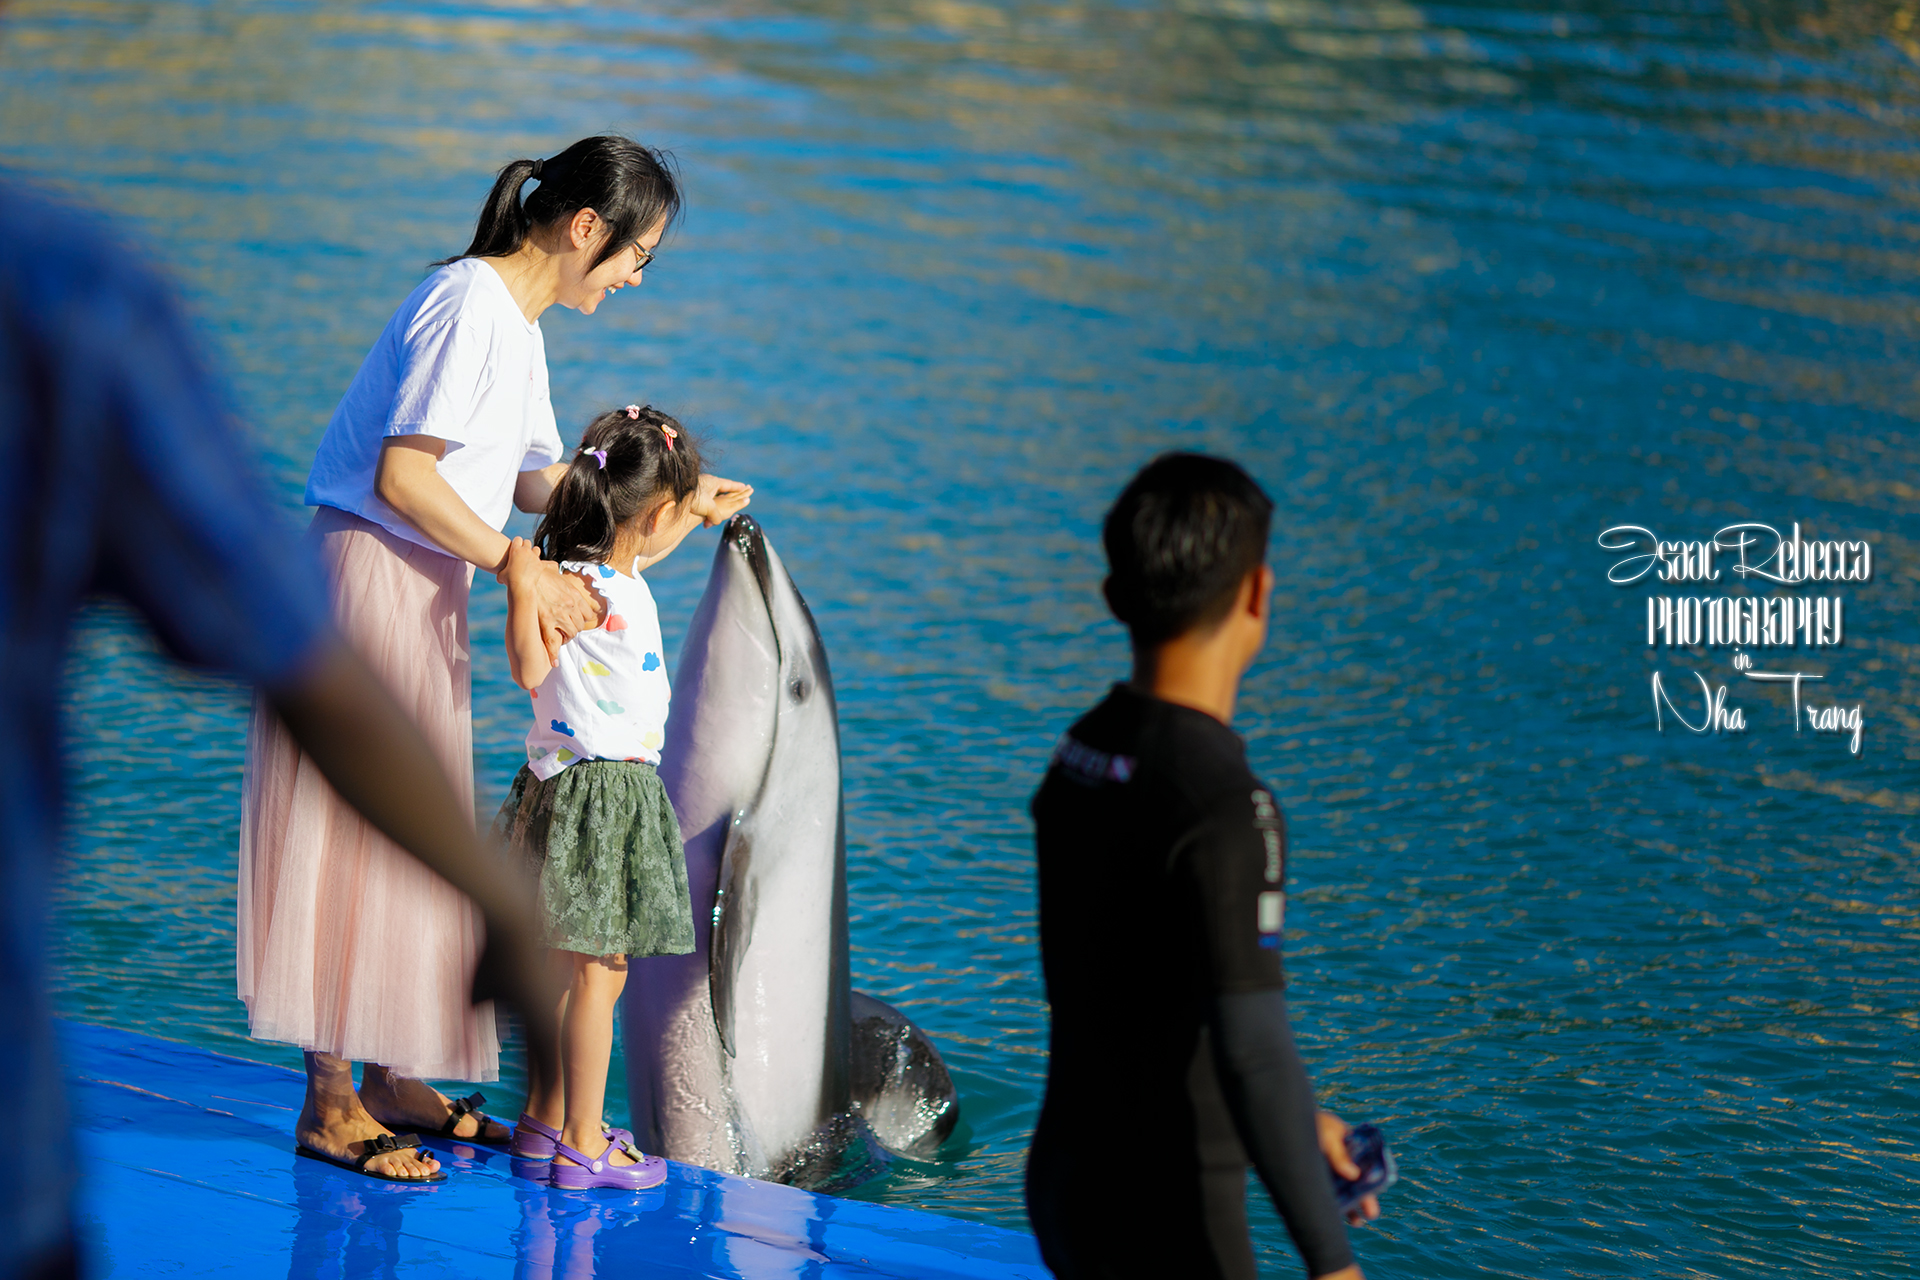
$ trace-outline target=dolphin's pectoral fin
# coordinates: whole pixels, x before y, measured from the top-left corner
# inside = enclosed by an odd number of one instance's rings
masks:
[[[851,997],[851,1095],[854,1107],[885,1149],[909,1157],[930,1158],[953,1131],[959,1118],[958,1096],[951,1077],[931,1039],[898,1010],[857,990]]]
[[[729,835],[722,858],[709,945],[709,987],[714,1023],[723,1049],[729,1058],[736,1056],[734,994],[738,971],[751,937],[755,903],[746,887],[751,855],[751,841],[744,824],[736,823]]]

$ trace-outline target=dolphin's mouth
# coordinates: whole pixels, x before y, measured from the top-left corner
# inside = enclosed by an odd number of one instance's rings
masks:
[[[771,569],[766,542],[762,529],[751,516],[741,513],[731,518],[723,529],[722,538],[724,543],[730,543],[744,559],[752,574],[760,592],[778,653],[779,645],[779,628],[773,625],[773,612]]]

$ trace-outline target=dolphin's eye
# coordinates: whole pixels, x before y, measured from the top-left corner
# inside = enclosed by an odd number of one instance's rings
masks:
[[[792,700],[796,703],[804,702],[811,692],[811,688],[804,678],[796,676],[790,682],[788,686],[788,692]]]

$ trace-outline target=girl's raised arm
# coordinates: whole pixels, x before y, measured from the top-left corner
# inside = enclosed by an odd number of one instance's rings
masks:
[[[616,558],[624,561],[631,556],[636,569],[643,570],[665,559],[696,527],[718,525],[747,506],[753,491],[750,486],[702,473],[696,490],[681,501],[668,500],[655,509],[646,519],[644,528],[634,530],[631,545],[616,545]]]

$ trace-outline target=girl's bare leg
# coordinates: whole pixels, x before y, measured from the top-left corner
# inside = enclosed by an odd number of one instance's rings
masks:
[[[571,958],[573,971],[560,1038],[565,1099],[562,1143],[587,1156],[600,1157],[611,1145],[603,1130],[606,1080],[611,1056],[614,1011],[627,977],[627,958],[617,955],[595,957],[566,952]],[[608,1153],[609,1162],[617,1167],[635,1162],[619,1151]],[[563,1156],[555,1156],[556,1162],[574,1163]]]

